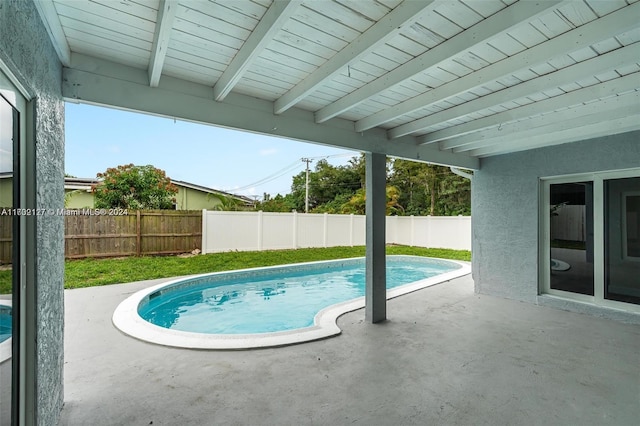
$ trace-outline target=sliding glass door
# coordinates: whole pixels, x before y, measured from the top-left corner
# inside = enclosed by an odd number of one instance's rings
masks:
[[[542,199],[540,216],[541,230],[541,292],[599,305],[640,312],[640,168],[631,170],[604,172],[546,179],[542,179]]]
[[[19,338],[20,284],[19,269],[20,248],[19,244],[20,226],[20,219],[16,212],[20,205],[19,174],[19,162],[21,123],[20,109],[24,110],[24,102],[4,74],[0,70],[0,422],[1,426],[12,424],[12,418],[17,412],[17,377],[19,354]]]
[[[633,178],[612,179],[604,181],[605,225],[605,254],[605,282],[604,297],[607,299],[636,304],[640,304],[640,177]]]
[[[593,296],[594,292],[594,282],[593,205],[593,181],[552,184],[550,188],[550,250],[551,254],[550,267],[550,288]]]

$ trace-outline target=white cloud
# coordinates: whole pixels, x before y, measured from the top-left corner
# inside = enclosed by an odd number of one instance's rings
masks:
[[[268,156],[276,154],[278,151],[277,149],[273,148],[266,148],[268,149],[263,149],[259,151],[259,154],[262,156]]]

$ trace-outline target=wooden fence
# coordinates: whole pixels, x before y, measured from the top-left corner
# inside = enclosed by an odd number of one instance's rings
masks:
[[[65,257],[69,259],[153,255],[162,255],[186,253],[202,247],[202,211],[180,211],[164,210],[130,211],[126,214],[110,214],[93,209],[81,209],[77,210],[65,210]],[[11,236],[12,216],[0,216],[0,264],[11,264]]]
[[[95,215],[96,209],[81,209],[77,210],[65,210],[65,255],[67,259],[179,254],[198,249],[205,253],[235,250],[255,250],[312,247],[327,247],[339,245],[364,245],[365,216],[314,214],[246,212],[206,212],[206,221],[202,217],[202,211],[175,211],[167,210],[145,211],[131,211],[126,215],[108,214]],[[418,246],[463,249],[471,249],[471,217],[387,217],[386,242]],[[11,263],[11,216],[0,216],[0,263]],[[205,230],[203,239],[203,221]]]
[[[201,249],[202,233],[202,211],[139,210],[127,212],[129,214],[99,215],[83,214],[65,216],[65,255],[66,259],[130,256],[178,254]],[[77,210],[81,214],[84,210]]]

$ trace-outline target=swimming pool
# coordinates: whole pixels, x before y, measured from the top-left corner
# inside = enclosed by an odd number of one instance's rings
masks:
[[[12,309],[10,300],[0,300],[0,363],[11,357],[11,347],[12,325]]]
[[[122,331],[141,340],[171,346],[205,349],[237,349],[253,347],[277,346],[322,338],[341,333],[335,322],[339,315],[364,306],[364,258],[358,258],[242,270],[202,275],[158,285],[138,292],[120,304],[114,313],[113,322]],[[412,256],[387,256],[387,298],[393,297],[470,273],[468,263]]]

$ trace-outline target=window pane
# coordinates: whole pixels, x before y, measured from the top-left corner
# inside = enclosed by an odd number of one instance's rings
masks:
[[[625,302],[640,304],[640,178],[626,178],[605,181],[604,191],[605,197],[605,298]]]
[[[593,182],[578,182],[565,184],[551,184],[550,189],[550,235],[551,245],[550,249],[551,257],[550,289],[560,290],[594,296],[593,241]]]

